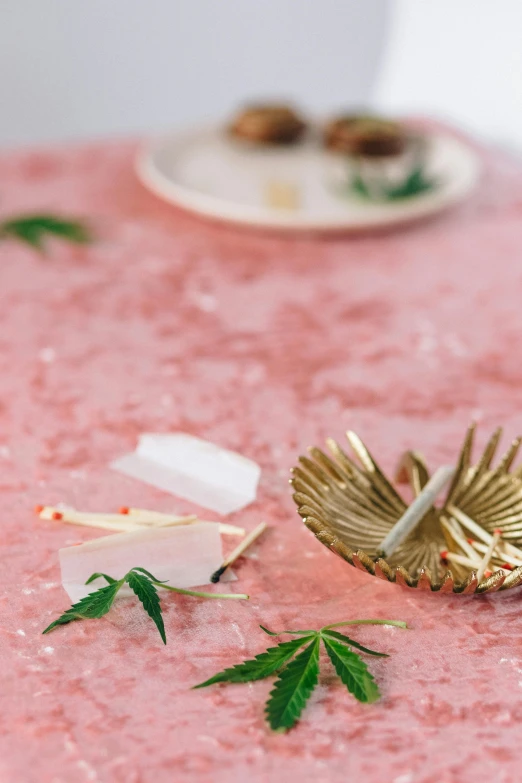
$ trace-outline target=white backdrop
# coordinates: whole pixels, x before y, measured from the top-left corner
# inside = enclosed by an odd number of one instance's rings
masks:
[[[108,134],[153,131],[227,114],[243,97],[290,96],[308,109],[322,111],[366,101],[371,92],[385,42],[389,0],[0,0],[0,144],[7,145]]]
[[[522,146],[522,1],[515,0],[395,0],[391,17],[390,37],[376,90],[376,99],[379,105],[391,111],[425,111],[458,122],[470,130],[509,146]]]

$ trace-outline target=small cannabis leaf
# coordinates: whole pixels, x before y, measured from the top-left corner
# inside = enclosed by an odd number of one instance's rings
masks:
[[[92,236],[90,231],[84,223],[71,220],[50,214],[36,214],[17,217],[0,223],[0,239],[17,239],[40,251],[44,250],[45,240],[51,235],[76,244],[86,244],[92,241]]]
[[[222,682],[242,683],[257,680],[279,673],[266,705],[265,712],[270,727],[276,731],[285,731],[293,727],[298,720],[319,679],[319,650],[322,642],[338,675],[349,691],[360,702],[370,703],[376,701],[380,694],[376,682],[358,653],[354,652],[352,647],[368,655],[387,657],[386,653],[380,653],[364,647],[349,637],[332,629],[343,626],[362,624],[391,625],[406,629],[406,624],[401,621],[375,620],[354,620],[326,626],[317,631],[311,630],[292,630],[275,633],[262,626],[262,630],[269,635],[292,634],[299,638],[268,649],[254,658],[226,669],[195,687],[200,688]]]
[[[56,620],[51,623],[43,632],[44,635],[57,627],[76,620],[99,618],[108,613],[118,592],[123,585],[127,584],[139,599],[145,610],[156,626],[165,645],[166,637],[157,587],[180,594],[201,598],[220,599],[241,599],[248,600],[249,595],[228,593],[226,594],[199,592],[173,587],[157,579],[148,571],[140,567],[134,567],[119,581],[104,573],[93,573],[85,584],[89,584],[99,578],[105,579],[108,584],[85,597],[73,605]]]

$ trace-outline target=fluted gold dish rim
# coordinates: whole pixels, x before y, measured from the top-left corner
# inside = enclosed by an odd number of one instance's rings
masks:
[[[506,573],[499,568],[483,578],[478,578],[477,569],[450,564],[444,570],[440,565],[440,550],[445,541],[441,518],[451,517],[451,509],[457,507],[490,534],[500,526],[511,544],[522,547],[522,468],[511,470],[521,442],[517,437],[493,468],[492,463],[502,432],[500,427],[494,432],[477,462],[471,463],[475,428],[473,423],[468,429],[457,460],[454,478],[441,506],[428,512],[418,527],[391,558],[377,557],[378,544],[408,506],[392,483],[388,480],[360,438],[353,432],[347,432],[347,439],[356,457],[357,463],[332,439],[326,440],[330,455],[313,446],[309,450],[309,456],[301,456],[291,479],[298,512],[305,524],[322,544],[361,571],[399,585],[437,593],[482,594],[512,588],[522,584],[522,565]],[[429,472],[421,453],[410,450],[401,457],[397,473],[399,478],[408,478],[415,496],[419,494],[429,478]]]

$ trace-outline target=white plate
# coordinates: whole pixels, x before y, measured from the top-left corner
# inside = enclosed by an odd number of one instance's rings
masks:
[[[434,191],[406,200],[382,204],[368,203],[350,196],[340,196],[341,183],[346,181],[347,164],[344,159],[324,151],[318,143],[311,140],[295,146],[283,148],[256,147],[231,141],[220,128],[211,128],[180,132],[149,143],[139,152],[136,163],[137,173],[143,184],[161,198],[180,207],[214,219],[259,227],[297,231],[346,231],[390,226],[432,215],[464,199],[473,189],[479,180],[481,169],[480,159],[470,147],[448,134],[436,133],[429,137],[427,170],[438,178],[440,185]],[[298,194],[298,206],[294,208],[278,208],[270,205],[266,192],[274,186]]]

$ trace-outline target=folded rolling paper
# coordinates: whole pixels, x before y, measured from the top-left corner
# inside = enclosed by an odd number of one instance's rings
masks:
[[[112,462],[111,467],[120,472],[224,515],[239,510],[255,500],[260,471],[259,465],[235,452],[223,449],[213,444],[193,436],[181,433],[171,434],[141,434],[136,451]]]
[[[139,566],[149,570],[158,580],[167,580],[171,586],[183,588],[197,587],[210,583],[210,577],[222,563],[223,559],[221,539],[218,525],[210,522],[202,522],[192,525],[173,527],[153,528],[132,532],[104,536],[79,545],[61,549],[59,555],[63,587],[74,603],[104,585],[104,579],[99,579],[88,585],[84,583],[93,573],[100,572],[117,579],[123,577],[131,568]],[[128,590],[122,589],[121,594],[131,594]]]

